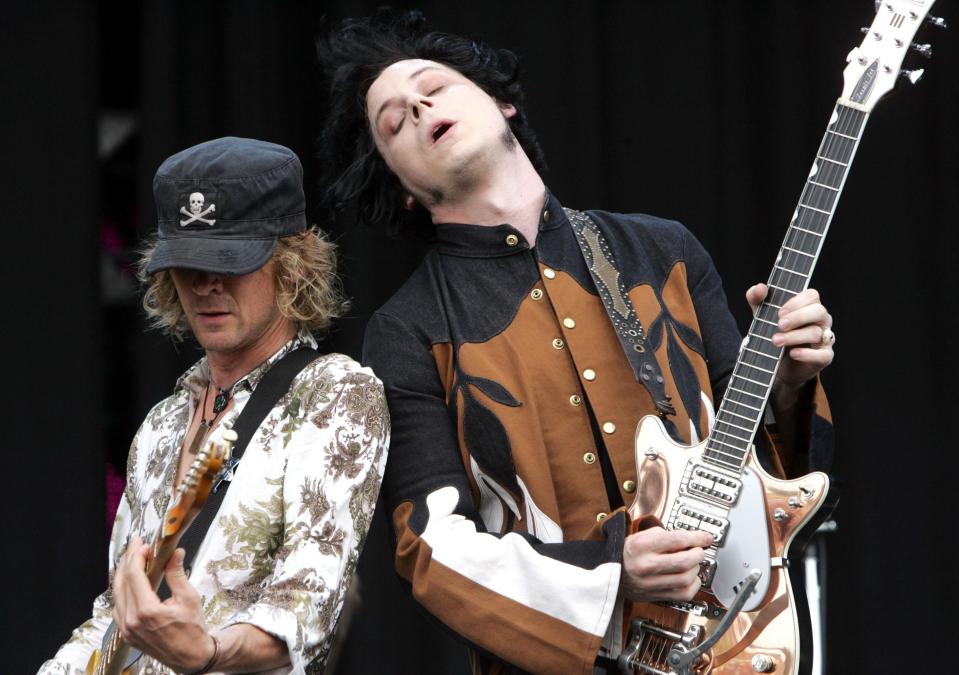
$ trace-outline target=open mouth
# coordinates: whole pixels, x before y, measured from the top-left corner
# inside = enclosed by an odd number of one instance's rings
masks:
[[[435,144],[453,125],[452,123],[442,122],[435,127],[432,132],[432,140]]]

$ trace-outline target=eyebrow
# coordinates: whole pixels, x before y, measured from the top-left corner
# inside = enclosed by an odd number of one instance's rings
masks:
[[[393,97],[383,102],[383,103],[378,110],[374,120],[374,127],[378,129],[379,127],[379,121],[381,116],[387,107],[397,102],[398,98],[397,97]],[[413,80],[424,72],[430,70],[443,70],[439,66],[431,65],[427,65],[413,72],[408,78],[408,80]]]

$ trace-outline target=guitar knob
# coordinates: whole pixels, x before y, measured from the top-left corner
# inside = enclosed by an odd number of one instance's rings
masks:
[[[944,18],[928,15],[925,20],[937,28],[941,28],[943,29],[947,28],[947,24]]]
[[[924,57],[928,59],[932,57],[932,51],[931,44],[924,44],[912,43],[911,48]]]
[[[775,665],[771,657],[765,654],[757,654],[752,657],[751,664],[755,672],[764,673],[772,672]]]

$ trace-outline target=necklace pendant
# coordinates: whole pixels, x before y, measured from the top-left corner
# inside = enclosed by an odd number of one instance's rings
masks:
[[[213,408],[213,412],[215,415],[221,413],[226,407],[230,399],[230,394],[228,389],[220,389],[214,399]]]

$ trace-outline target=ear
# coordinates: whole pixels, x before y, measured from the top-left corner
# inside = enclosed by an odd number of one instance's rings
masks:
[[[403,201],[403,208],[409,211],[412,211],[416,205],[416,201],[412,194],[406,192]]]
[[[512,104],[504,103],[497,101],[497,104],[501,111],[503,115],[506,119],[510,119],[517,114],[517,110]]]

